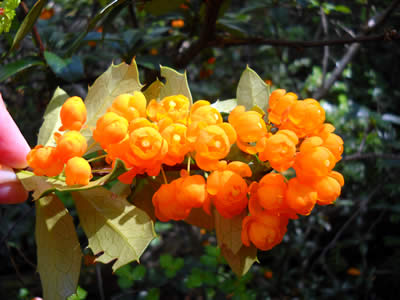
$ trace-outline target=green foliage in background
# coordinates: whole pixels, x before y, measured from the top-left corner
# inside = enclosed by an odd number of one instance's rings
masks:
[[[3,60],[0,66],[0,89],[11,113],[31,145],[35,145],[42,114],[58,86],[69,95],[85,96],[97,77],[106,71],[111,64],[130,63],[134,57],[142,71],[140,81],[144,89],[157,80],[147,91],[153,96],[165,82],[161,66],[169,66],[182,73],[186,68],[192,99],[210,99],[218,109],[228,113],[240,98],[236,90],[241,77],[234,75],[248,67],[260,76],[258,87],[266,95],[269,91],[262,81],[270,80],[270,89],[282,88],[299,94],[300,98],[313,97],[319,93],[353,44],[339,44],[326,47],[278,46],[266,43],[257,44],[253,38],[292,41],[346,40],[365,34],[369,37],[383,35],[387,37],[363,43],[330,88],[324,90],[319,98],[338,134],[343,137],[345,153],[338,167],[345,177],[346,185],[335,205],[318,208],[309,218],[301,218],[289,225],[288,232],[282,244],[270,251],[258,255],[259,264],[255,264],[247,275],[238,280],[222,259],[213,233],[205,233],[181,223],[156,224],[157,238],[151,243],[140,264],[130,263],[111,276],[112,270],[99,264],[84,268],[78,284],[89,293],[85,299],[99,299],[98,276],[100,270],[106,299],[159,299],[191,297],[245,299],[259,298],[346,299],[364,298],[377,299],[399,299],[400,229],[399,185],[400,167],[400,108],[398,82],[400,72],[398,39],[390,35],[393,30],[399,31],[399,6],[395,7],[382,23],[367,33],[366,28],[395,2],[390,0],[348,1],[282,0],[168,1],[169,5],[161,5],[163,1],[102,1],[80,0],[32,1],[24,1],[29,8],[54,9],[53,17],[46,20],[39,18],[38,9],[28,19],[20,7],[9,31],[0,34],[0,50]],[[1,273],[0,288],[10,298],[28,299],[41,294],[39,278],[35,275],[36,267],[33,234],[34,210],[29,202],[17,207],[1,207],[0,228],[4,228],[0,238],[7,237],[0,250],[4,265]],[[72,203],[66,196],[62,201],[73,217],[74,225],[79,223]],[[206,6],[220,4],[214,30],[209,25],[213,11]],[[24,272],[23,284],[19,281],[10,256]],[[78,239],[83,247],[89,245],[82,228],[78,227]],[[172,20],[184,20],[184,27],[172,27]],[[221,44],[221,40],[244,42],[238,45]],[[361,275],[351,275],[350,268],[358,269]],[[32,32],[34,26],[39,34],[40,44]],[[267,270],[272,272],[272,278],[264,277]],[[11,227],[13,232],[5,236]]]

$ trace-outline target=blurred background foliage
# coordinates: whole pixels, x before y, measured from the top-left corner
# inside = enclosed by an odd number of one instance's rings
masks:
[[[112,63],[129,62],[136,57],[143,83],[149,84],[159,76],[159,64],[186,71],[194,99],[222,100],[234,98],[240,74],[248,65],[275,88],[282,88],[299,94],[300,98],[314,97],[321,101],[327,112],[327,117],[345,141],[345,156],[336,168],[344,174],[346,182],[341,196],[334,205],[316,208],[311,215],[291,222],[282,244],[267,252],[259,252],[259,264],[255,264],[248,274],[239,279],[231,272],[217,250],[214,234],[180,222],[156,223],[156,229],[159,235],[142,257],[140,265],[133,263],[112,274],[110,266],[95,264],[89,252],[85,257],[78,293],[72,299],[395,299],[400,297],[400,202],[400,100],[400,53],[398,28],[400,24],[399,0],[379,0],[330,1],[308,0],[114,0],[78,0],[21,1],[9,31],[0,34],[0,89],[11,113],[31,146],[35,145],[44,109],[58,85],[70,94],[85,97],[88,87]],[[28,299],[41,294],[39,277],[35,271],[34,210],[31,202],[20,206],[0,206],[0,253],[2,264],[0,275],[0,291],[9,299]],[[0,15],[4,6],[7,1],[0,3]],[[82,247],[88,242],[81,239]]]

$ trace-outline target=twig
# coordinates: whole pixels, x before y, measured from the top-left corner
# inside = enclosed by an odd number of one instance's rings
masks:
[[[396,30],[393,30],[388,33],[386,31],[385,33],[367,36],[362,36],[353,38],[339,39],[324,40],[310,41],[288,40],[282,39],[267,39],[259,37],[237,38],[218,38],[207,43],[207,47],[215,47],[220,48],[236,46],[251,45],[266,45],[286,47],[296,48],[300,50],[307,48],[312,48],[324,46],[342,46],[346,44],[363,43],[381,41],[392,41],[400,40],[400,34],[398,34]]]
[[[105,300],[104,290],[103,286],[103,282],[101,272],[101,268],[100,264],[96,264],[95,266],[97,279],[98,286],[100,297],[101,300]]]
[[[192,43],[190,47],[179,56],[175,62],[175,66],[178,68],[182,68],[186,67],[193,58],[205,48],[209,47],[209,42],[215,39],[215,35],[216,27],[216,23],[218,16],[223,0],[214,0],[206,2],[206,13],[205,13],[203,29],[198,40],[196,42]]]
[[[324,86],[326,78],[328,64],[329,54],[329,46],[324,46],[323,51],[324,49],[324,52],[322,64],[322,81],[321,85]],[[328,36],[328,23],[326,15],[324,12],[323,8],[322,7],[320,8],[321,20],[323,31],[325,36]]]
[[[33,36],[36,43],[39,48],[39,54],[42,58],[45,50],[44,46],[41,39],[36,27],[36,25],[33,25],[32,30]],[[23,0],[22,2],[21,0],[21,6],[23,9],[26,16],[29,12],[29,9]]]
[[[135,0],[131,0],[128,6],[129,13],[132,23],[133,28],[138,28],[138,23],[135,11]]]
[[[319,88],[313,95],[313,98],[320,99],[327,93],[334,83],[341,75],[346,66],[351,60],[361,47],[360,43],[366,41],[371,38],[377,38],[377,36],[370,36],[369,34],[384,23],[390,15],[397,7],[400,3],[400,0],[394,0],[391,4],[383,13],[379,14],[368,20],[366,24],[361,28],[361,33],[357,37],[353,39],[354,43],[350,46],[342,58],[333,71],[332,74],[324,85]],[[384,40],[390,39],[392,34],[394,39],[399,39],[399,34],[394,29],[390,32],[381,34],[380,37]]]
[[[381,186],[379,184],[373,191],[368,194],[368,196],[363,199],[360,204],[358,208],[353,214],[350,218],[347,219],[347,220],[338,231],[334,237],[331,241],[323,250],[317,259],[316,258],[311,266],[311,270],[313,269],[317,262],[321,260],[324,261],[327,253],[336,243],[343,233],[347,228],[355,219],[360,212],[365,209],[365,208],[372,197],[379,191]]]
[[[356,154],[347,155],[342,158],[342,161],[346,161],[363,159],[378,158],[390,159],[395,160],[400,160],[400,155],[395,154],[391,153],[354,153]]]

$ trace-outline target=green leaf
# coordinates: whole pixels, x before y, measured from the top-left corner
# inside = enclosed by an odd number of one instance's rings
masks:
[[[123,63],[116,65],[111,65],[102,75],[98,77],[94,83],[89,89],[88,94],[85,100],[85,103],[87,111],[87,128],[81,131],[86,138],[90,146],[93,142],[92,133],[91,129],[95,128],[98,118],[103,115],[116,97],[124,93],[132,93],[135,91],[141,91],[142,85],[139,80],[139,74],[136,63],[133,59],[131,65]]]
[[[238,104],[236,99],[230,99],[221,101],[218,100],[210,105],[215,108],[220,112],[229,114]]]
[[[44,64],[40,59],[33,57],[27,57],[8,64],[4,65],[0,67],[0,82],[4,81],[8,78],[22,71],[34,66],[44,66]]]
[[[68,192],[81,191],[93,189],[102,186],[108,182],[115,180],[120,175],[126,172],[127,170],[124,164],[121,160],[117,159],[114,167],[112,171],[108,174],[96,180],[92,181],[87,185],[81,185],[67,186],[65,182],[55,177],[36,176],[32,172],[23,170],[16,173],[17,176],[27,191],[34,191],[33,196],[35,200],[48,195],[56,191],[63,192]],[[118,188],[118,193],[122,192]]]
[[[155,235],[153,223],[146,213],[128,202],[125,198],[119,196],[101,187],[95,189],[89,190],[76,191],[72,193],[82,227],[88,237],[89,243],[88,247],[96,254],[103,252],[96,260],[103,263],[107,263],[116,260],[112,267],[114,272],[120,267],[134,261],[139,261],[140,256],[144,251]]]
[[[0,16],[0,34],[4,32],[9,32],[10,28],[11,28],[12,22],[16,14],[15,11],[18,6],[19,6],[20,2],[20,0],[7,0],[0,2],[0,6],[3,10],[1,15]]]
[[[44,299],[64,300],[69,296],[76,292],[80,271],[82,253],[72,218],[60,200],[54,194],[49,196],[42,198],[36,202],[36,229],[35,234],[37,247],[38,269],[42,284]]]
[[[257,255],[257,249],[253,246],[247,247],[243,245],[237,253],[235,254],[228,248],[225,246],[221,247],[221,253],[226,260],[228,264],[236,275],[240,277],[247,273],[250,268],[254,262],[258,262]]]
[[[233,254],[237,254],[237,253],[241,248],[243,244],[241,239],[242,223],[243,218],[246,216],[246,211],[239,215],[229,218],[222,217],[217,210],[214,210],[215,228],[218,245],[221,249],[226,248],[230,250]]]
[[[38,0],[29,12],[24,19],[17,32],[15,36],[10,49],[7,53],[3,58],[3,59],[11,53],[19,44],[22,39],[31,31],[43,8],[46,4],[48,0]]]
[[[154,99],[159,100],[160,93],[161,89],[164,85],[158,78],[142,93],[145,95],[147,102],[147,103]]]
[[[342,13],[349,14],[351,13],[351,9],[348,7],[344,5],[337,5],[334,7],[334,11],[335,10]]]
[[[88,33],[94,29],[99,21],[108,15],[112,10],[126,1],[127,0],[115,0],[111,2],[110,2],[107,6],[100,10],[100,11],[95,17],[91,18],[86,30],[79,35],[76,39],[66,51],[66,57],[71,56],[71,54],[76,52],[76,51],[79,47],[82,41]]]
[[[251,110],[255,105],[267,112],[268,107],[269,95],[269,88],[267,84],[260,78],[256,72],[247,66],[245,71],[243,72],[239,81],[236,94],[237,94],[237,104],[245,106],[247,110]]]
[[[55,146],[56,144],[53,138],[53,134],[58,131],[59,127],[62,126],[61,121],[59,114],[60,114],[61,107],[64,103],[69,97],[69,96],[65,91],[58,87],[54,93],[52,98],[47,106],[46,110],[44,114],[44,121],[39,131],[37,144],[40,144],[46,146]]]
[[[191,93],[188,84],[187,79],[186,72],[182,74],[168,67],[160,66],[161,76],[166,79],[166,84],[161,88],[160,95],[160,100],[167,96],[182,94],[188,98],[191,104],[193,103]]]
[[[144,7],[146,11],[156,16],[159,16],[178,9],[180,5],[181,4],[185,2],[185,0],[167,0],[169,1],[161,0],[154,0],[146,3]]]
[[[45,191],[51,189],[53,183],[47,177],[34,175],[31,171],[22,170],[17,172],[16,173],[16,174],[19,180],[22,184],[25,190],[30,191],[34,191],[33,195],[32,195],[34,200],[35,200],[39,199],[44,192]]]
[[[51,52],[45,51],[44,54],[47,63],[53,72],[59,77],[69,82],[73,82],[78,80],[84,77],[84,72],[82,63],[79,57],[75,56],[70,58],[64,59],[55,54]]]

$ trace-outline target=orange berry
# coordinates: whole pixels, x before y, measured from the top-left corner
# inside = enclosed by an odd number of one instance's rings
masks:
[[[336,160],[336,161],[340,161],[342,157],[343,150],[343,145],[344,143],[341,137],[333,133],[329,133],[325,139],[323,139],[323,142],[322,146],[323,146],[330,150],[331,152],[334,156]]]
[[[72,158],[67,161],[65,169],[66,183],[68,185],[77,185],[75,184],[83,185],[87,185],[93,176],[91,172],[91,168],[89,163],[88,162],[88,161],[81,157],[76,156]]]
[[[288,129],[294,131],[299,137],[310,136],[317,128],[321,127],[325,120],[325,113],[324,109],[320,106],[319,102],[314,99],[309,98],[301,101],[297,101],[292,105],[288,111],[287,118],[282,123],[280,127],[282,129]]]
[[[41,13],[39,17],[39,19],[44,20],[48,20],[53,17],[54,13],[54,8],[44,8]]]
[[[273,275],[272,271],[265,271],[264,273],[264,277],[268,279],[270,279],[274,276]]]
[[[183,177],[175,180],[168,184],[163,184],[157,192],[153,196],[152,201],[155,208],[155,213],[157,218],[162,221],[177,220],[182,220],[188,217],[192,208],[197,207],[201,207],[208,197],[205,180],[201,175],[188,176],[182,173]]]
[[[175,123],[166,127],[161,133],[162,137],[165,139],[168,144],[168,152],[164,159],[164,163],[171,166],[180,163],[184,160],[184,156],[188,153],[189,149],[186,138],[187,129],[185,125],[177,123]]]
[[[178,20],[174,20],[171,22],[171,26],[175,28],[182,28],[184,25],[184,20],[180,19],[176,19]]]
[[[75,156],[82,156],[86,151],[87,147],[87,143],[84,137],[77,131],[68,131],[61,136],[57,141],[56,151],[55,154],[61,161],[66,162],[71,158]]]
[[[62,125],[59,129],[61,131],[69,130],[73,130],[80,131],[82,127],[86,121],[87,115],[86,107],[84,103],[80,97],[75,96],[67,99],[65,103],[62,106],[60,112],[60,117]]]
[[[286,170],[292,166],[295,160],[296,151],[296,147],[298,140],[296,134],[289,130],[279,130],[276,134],[269,137],[265,137],[259,140],[256,147],[259,152],[259,156],[260,160],[264,161],[268,161],[273,168],[278,171],[281,172]]]
[[[361,275],[361,271],[359,269],[352,267],[347,270],[347,274],[351,275],[352,276],[359,276]]]
[[[199,175],[195,175],[189,176],[181,173],[181,178],[177,179],[178,191],[176,196],[179,203],[183,206],[193,208],[198,208],[203,206],[208,197],[206,186],[206,182],[203,176]]]
[[[222,171],[215,171],[210,174],[207,179],[207,190],[215,207],[222,216],[226,218],[230,218],[241,213],[246,208],[248,201],[247,196],[248,188],[247,184],[239,174],[229,170],[224,170]]]
[[[332,204],[337,198],[340,194],[341,190],[341,187],[339,183],[333,178],[329,176],[326,176],[316,180],[316,182],[312,184],[318,194],[318,198],[317,203],[320,205],[325,205]]]
[[[210,125],[206,127],[201,129],[195,143],[194,148],[196,152],[195,159],[198,166],[202,169],[208,171],[217,169],[218,161],[224,158],[230,152],[231,142],[235,139],[233,127],[228,123],[224,123],[227,124],[222,126],[214,125]]]
[[[277,216],[266,212],[263,212],[255,215],[247,216],[243,219],[241,237],[242,241],[245,246],[250,246],[250,243],[254,244],[258,249],[265,251],[271,249],[282,241],[283,237],[286,232],[286,228],[288,223],[288,218],[284,217]]]
[[[297,99],[297,95],[293,93],[286,93],[286,91],[282,89],[277,89],[271,93],[269,100],[268,117],[269,121],[274,124],[278,126],[282,123],[285,115],[292,105],[296,103]]]
[[[155,100],[151,100],[147,107],[147,114],[150,119],[155,122],[159,122],[161,120],[166,118],[170,118],[174,123],[179,123],[186,124],[189,113],[189,107],[190,103],[188,98],[186,96],[179,94],[181,95],[176,95],[170,96],[163,98],[159,103]]]
[[[93,139],[99,143],[103,149],[107,149],[108,145],[117,143],[123,140],[126,136],[128,132],[128,127],[129,125],[128,120],[113,112],[108,112],[98,119],[95,130],[93,132]]]
[[[301,183],[298,178],[291,178],[288,183],[288,187],[286,193],[286,199],[288,206],[292,209],[298,214],[305,215],[309,215],[314,207],[318,197],[317,193],[311,186]]]
[[[157,130],[151,127],[141,127],[131,132],[129,138],[129,144],[132,151],[138,158],[144,161],[152,160],[153,159],[162,160],[166,154],[168,150],[168,146],[167,142],[163,138]]]
[[[62,172],[64,167],[64,163],[56,157],[55,152],[56,149],[54,147],[38,145],[28,153],[27,157],[27,161],[28,165],[32,168],[35,175],[42,176],[46,176],[51,177],[56,176]]]
[[[333,154],[327,148],[322,146],[323,142],[321,138],[317,137],[311,137],[306,139],[305,139],[300,147],[300,151],[297,155],[295,159],[295,163],[293,166],[296,171],[297,176],[304,182],[312,182],[316,177],[320,177],[327,176],[335,166],[336,160]]]
[[[113,112],[128,120],[129,122],[139,117],[146,117],[146,108],[147,102],[144,94],[139,91],[136,91],[132,94],[122,94],[114,99],[112,105],[108,108],[107,112]]]
[[[267,210],[277,210],[281,207],[284,200],[285,194],[287,188],[287,184],[285,183],[284,178],[281,174],[277,173],[269,173],[264,176],[259,182],[257,191],[256,191],[259,202],[262,207]]]
[[[237,106],[230,114],[228,119],[230,124],[234,127],[237,135],[237,146],[243,151],[250,154],[254,154],[257,153],[256,147],[250,144],[253,143],[257,143],[259,139],[267,135],[266,125],[262,117],[262,115],[257,112],[253,111],[245,111],[245,106]]]

